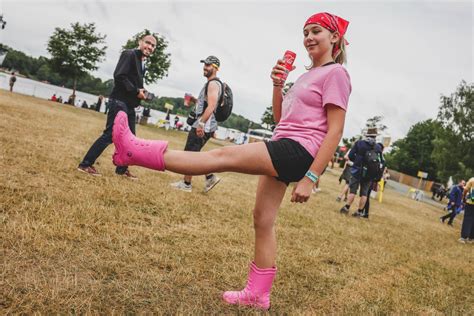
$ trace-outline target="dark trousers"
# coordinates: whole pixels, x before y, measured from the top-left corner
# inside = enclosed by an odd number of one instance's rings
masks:
[[[129,127],[132,133],[135,135],[135,111],[133,108],[129,108],[124,102],[110,98],[109,103],[109,110],[107,114],[107,118],[105,130],[104,130],[102,135],[95,141],[86,154],[80,165],[82,167],[92,166],[96,160],[102,153],[112,142],[112,131],[113,125],[115,118],[119,111],[123,111],[127,114]],[[125,173],[128,166],[116,167],[116,173],[121,174]]]
[[[448,224],[452,224],[457,214],[456,211],[459,206],[451,206],[451,208],[452,212],[445,215],[440,218],[444,221],[449,218]]]
[[[474,204],[469,204],[465,204],[464,216],[462,224],[461,233],[461,237],[464,238],[474,239]]]
[[[369,215],[370,201],[370,197],[372,190],[372,185],[371,185],[368,191],[367,198],[365,205],[363,211],[364,209],[364,214]]]

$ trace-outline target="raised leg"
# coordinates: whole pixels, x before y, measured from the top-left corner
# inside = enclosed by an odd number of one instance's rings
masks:
[[[119,112],[116,117],[113,128],[113,141],[115,145],[115,152],[113,158],[114,164],[119,166],[134,165],[140,166],[160,171],[167,170],[189,176],[209,174],[215,172],[223,172],[227,171],[260,175],[277,176],[267,149],[264,143],[254,143],[243,145],[228,146],[206,152],[195,152],[171,150],[167,148],[167,142],[158,140],[156,141],[145,140],[135,137],[128,127],[127,117],[124,112]]]
[[[229,171],[250,174],[276,176],[278,175],[274,168],[268,151],[264,143],[252,143],[250,144],[229,146],[205,152],[194,152],[171,150],[167,150],[164,154],[164,161],[166,170],[188,175],[202,175],[217,172],[222,172]]]

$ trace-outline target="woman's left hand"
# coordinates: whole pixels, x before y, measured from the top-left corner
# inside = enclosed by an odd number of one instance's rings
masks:
[[[291,202],[303,203],[308,201],[309,198],[311,194],[314,183],[308,178],[305,176],[295,185],[293,189],[292,194]]]

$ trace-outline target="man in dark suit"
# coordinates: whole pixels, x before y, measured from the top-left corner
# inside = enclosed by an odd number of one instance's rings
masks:
[[[77,170],[95,176],[101,175],[93,166],[96,160],[102,153],[108,145],[112,143],[112,129],[115,117],[119,111],[123,111],[127,113],[130,130],[135,134],[135,107],[139,106],[141,100],[145,98],[146,91],[143,87],[143,79],[145,72],[145,59],[153,53],[156,47],[157,41],[155,37],[151,35],[145,35],[139,41],[139,45],[138,49],[129,49],[123,51],[114,72],[114,87],[109,98],[109,110],[107,116],[106,127],[102,134],[92,145],[79,165]],[[131,179],[138,179],[132,175],[126,166],[116,168],[116,174],[125,176]]]

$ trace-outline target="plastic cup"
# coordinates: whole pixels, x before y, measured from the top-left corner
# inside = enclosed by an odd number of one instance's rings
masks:
[[[191,101],[192,99],[192,95],[188,93],[186,93],[184,97],[184,104],[186,107],[190,106]]]

